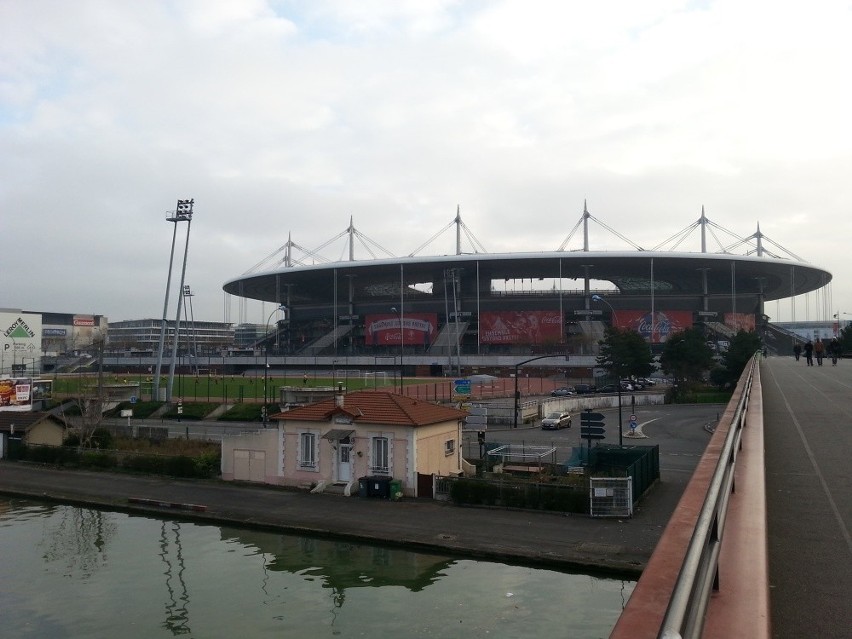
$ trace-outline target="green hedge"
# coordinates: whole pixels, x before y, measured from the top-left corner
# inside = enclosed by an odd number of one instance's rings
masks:
[[[222,457],[217,453],[205,453],[194,457],[128,453],[117,451],[86,449],[82,451],[74,447],[30,446],[10,441],[9,458],[13,459],[60,466],[125,471],[185,478],[199,478],[206,479],[218,476]]]
[[[588,513],[589,506],[587,489],[573,486],[509,480],[490,480],[466,478],[451,479],[450,498],[458,505],[482,505],[565,512]]]

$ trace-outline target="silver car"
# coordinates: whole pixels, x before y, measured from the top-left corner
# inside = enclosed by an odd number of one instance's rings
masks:
[[[566,412],[552,412],[542,419],[541,426],[542,430],[556,430],[564,428],[570,428],[572,424],[571,415]]]

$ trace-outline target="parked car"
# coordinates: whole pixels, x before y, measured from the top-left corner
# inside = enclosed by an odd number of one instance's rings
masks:
[[[552,412],[542,419],[541,426],[542,430],[556,430],[564,428],[570,428],[572,424],[571,414],[565,412]]]
[[[601,393],[615,393],[618,391],[618,387],[614,384],[607,384],[596,389],[596,392]]]
[[[556,397],[561,397],[573,395],[575,391],[573,387],[560,387],[562,388],[557,388],[551,391],[551,396]]]
[[[577,394],[588,394],[596,392],[594,387],[590,385],[586,384],[576,384],[574,388]]]

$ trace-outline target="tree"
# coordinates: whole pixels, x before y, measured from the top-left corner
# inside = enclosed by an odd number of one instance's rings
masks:
[[[649,345],[640,334],[632,330],[606,327],[604,339],[599,342],[599,354],[597,358],[597,364],[607,368],[620,379],[631,376],[640,377],[647,377],[654,370],[652,354]]]
[[[724,354],[720,370],[714,372],[712,380],[717,385],[722,387],[736,384],[745,368],[756,352],[762,348],[762,343],[760,338],[756,333],[740,330],[730,341],[728,349]]]
[[[665,343],[660,359],[661,367],[666,374],[672,376],[681,385],[702,381],[705,372],[711,369],[714,363],[712,350],[707,344],[703,332],[697,328],[689,328],[671,335]]]
[[[852,352],[852,322],[840,331],[838,338],[839,343],[840,341],[841,353],[847,353]]]

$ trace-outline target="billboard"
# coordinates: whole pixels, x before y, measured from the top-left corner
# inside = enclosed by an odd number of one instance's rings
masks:
[[[643,310],[619,310],[614,315],[614,323],[617,328],[635,330],[647,341],[653,344],[664,343],[674,333],[692,327],[693,323],[693,315],[691,311],[655,311],[653,315],[653,323],[651,313]]]
[[[484,344],[539,344],[547,342],[560,342],[563,338],[563,323],[562,314],[558,309],[549,311],[509,311],[481,312],[479,322],[480,342]]]
[[[740,313],[724,313],[724,324],[738,332],[741,330],[748,332],[754,332],[756,324],[754,314]]]
[[[0,379],[0,411],[29,411],[35,408],[41,408],[41,401],[50,398],[52,393],[52,380],[40,380],[29,378],[21,378],[5,377]]]
[[[372,345],[401,346],[431,345],[437,331],[437,313],[411,313],[400,316],[395,314],[374,314],[365,316],[365,344]],[[400,330],[400,319],[402,319],[402,330]]]
[[[7,374],[15,375],[15,371],[20,371],[25,368],[34,367],[36,360],[40,359],[42,351],[42,319],[40,314],[5,312],[0,312],[0,375]]]

